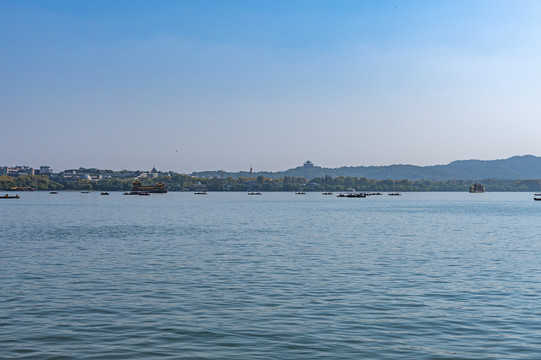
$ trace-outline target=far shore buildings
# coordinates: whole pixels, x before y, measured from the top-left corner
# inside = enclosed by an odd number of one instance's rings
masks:
[[[39,170],[28,166],[5,166],[0,168],[0,175],[6,175],[16,177],[26,175],[46,175],[57,181],[68,181],[83,180],[98,181],[104,179],[129,179],[133,178],[137,179],[142,178],[155,178],[161,175],[172,175],[172,172],[160,172],[154,167],[149,171],[134,171],[124,170],[120,171],[106,170],[95,168],[85,168],[81,167],[77,169],[69,169],[56,173],[48,166],[40,166]]]
[[[14,166],[12,167],[6,166],[0,168],[0,175],[5,175],[17,177],[17,176],[30,175],[50,175],[54,172],[49,166],[40,166],[39,170],[31,167],[25,166]]]
[[[161,175],[170,175],[170,172],[158,172],[154,166],[151,171],[144,171],[136,170],[138,171],[123,170],[121,171],[105,170],[94,168],[81,168],[77,169],[69,169],[52,176],[52,178],[55,178],[67,181],[71,180],[84,179],[94,181],[105,179],[130,179],[151,178],[155,178]]]

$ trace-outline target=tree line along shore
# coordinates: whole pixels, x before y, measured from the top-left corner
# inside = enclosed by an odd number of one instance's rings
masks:
[[[303,177],[285,177],[273,179],[261,176],[255,177],[223,178],[217,177],[207,178],[180,174],[137,179],[145,186],[164,183],[168,191],[196,191],[200,190],[209,191],[345,191],[350,188],[359,191],[415,191],[419,192],[432,191],[468,191],[470,186],[474,183],[482,183],[487,191],[502,191],[537,192],[541,191],[541,179],[523,180],[502,180],[492,179],[435,181],[425,180],[375,180],[362,177],[318,177],[309,180]],[[104,179],[96,181],[88,180],[53,181],[47,175],[26,175],[15,177],[3,175],[0,178],[0,190],[4,191],[25,189],[39,191],[56,190],[105,191],[127,191],[131,190],[134,179]]]

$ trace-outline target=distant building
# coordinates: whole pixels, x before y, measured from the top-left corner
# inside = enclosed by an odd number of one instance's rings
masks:
[[[485,191],[485,187],[481,184],[476,184],[478,183],[471,185],[469,191],[471,193],[484,193]]]
[[[157,171],[155,167],[154,166],[150,172],[149,172],[148,176],[152,178],[155,178],[159,176],[159,172]]]
[[[315,182],[311,182],[305,185],[308,190],[313,191],[319,186],[320,186],[320,184]]]
[[[192,190],[197,191],[207,191],[208,189],[206,185],[205,184],[201,184],[201,182],[197,182],[196,184],[192,186]]]
[[[50,166],[40,166],[39,174],[42,175],[49,175],[53,173],[53,169],[50,168]]]
[[[35,175],[35,171],[33,168],[26,166],[19,166],[11,167],[5,166],[7,167],[1,167],[0,170],[0,175],[16,176],[29,175]]]

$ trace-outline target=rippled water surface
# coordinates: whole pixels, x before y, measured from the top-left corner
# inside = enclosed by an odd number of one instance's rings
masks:
[[[19,200],[0,200],[0,358],[57,359],[311,359],[541,359],[541,204],[529,193],[404,193],[401,197],[375,196],[364,199],[347,199],[313,193],[298,195],[290,193],[265,193],[261,196],[248,196],[244,193],[210,193],[204,197],[186,193],[153,194],[149,197],[60,192],[57,196],[46,193],[22,193]]]

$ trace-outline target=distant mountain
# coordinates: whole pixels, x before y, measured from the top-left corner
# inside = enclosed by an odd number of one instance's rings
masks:
[[[474,180],[487,179],[510,180],[541,179],[541,157],[530,155],[516,156],[507,159],[495,160],[464,160],[454,161],[446,165],[423,166],[407,165],[373,166],[366,166],[331,168],[319,167],[308,161],[302,166],[279,172],[255,172],[252,176],[262,176],[270,178],[277,178],[286,176],[303,177],[311,179],[328,175],[334,178],[341,176],[363,177],[380,180],[390,179],[397,180],[405,179],[412,180]],[[205,177],[221,177],[221,171],[192,172],[192,176]],[[242,172],[232,173],[224,172],[224,177],[250,177],[250,172]]]

